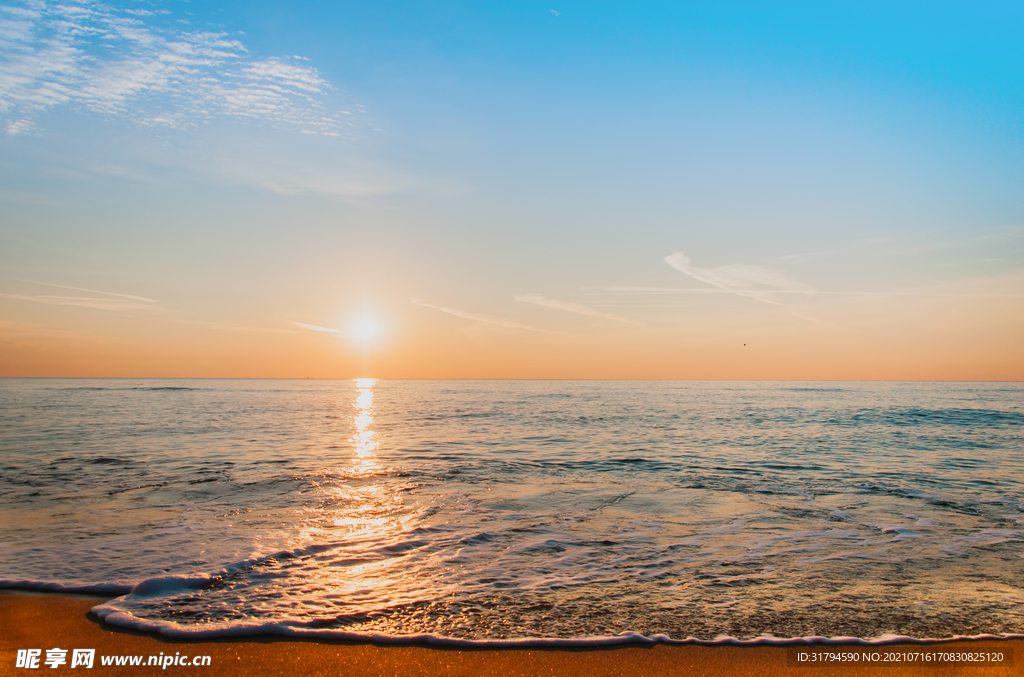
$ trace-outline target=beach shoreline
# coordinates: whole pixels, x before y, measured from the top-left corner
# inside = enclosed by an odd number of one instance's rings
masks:
[[[0,675],[32,674],[15,666],[18,649],[42,649],[44,660],[46,649],[96,649],[96,656],[210,656],[209,665],[131,666],[95,665],[103,674],[124,675],[161,671],[237,676],[274,675],[494,675],[509,677],[532,675],[801,675],[809,677],[820,675],[1023,675],[1024,639],[961,640],[927,645],[929,651],[1014,654],[1012,664],[994,665],[944,664],[794,665],[791,646],[681,645],[636,645],[578,648],[474,648],[415,645],[388,645],[351,641],[259,636],[191,640],[164,637],[112,627],[89,613],[91,608],[105,601],[107,597],[44,592],[7,590],[0,592]],[[922,651],[922,645],[906,643],[873,647],[878,652]],[[860,650],[865,647],[829,645],[828,649]],[[806,645],[802,648],[826,649],[820,645]],[[72,669],[66,663],[57,670]]]

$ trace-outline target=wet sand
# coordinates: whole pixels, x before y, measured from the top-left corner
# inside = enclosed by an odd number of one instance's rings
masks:
[[[0,592],[0,675],[56,674],[70,670],[70,651],[67,664],[54,669],[40,663],[40,671],[15,668],[17,649],[41,649],[60,648],[96,648],[95,670],[104,675],[135,675],[162,672],[168,675],[202,674],[232,677],[277,676],[390,676],[485,675],[497,677],[560,675],[575,677],[629,676],[796,675],[807,677],[841,674],[845,677],[903,675],[1024,676],[1024,640],[967,641],[930,645],[887,645],[878,651],[957,651],[1014,653],[1013,665],[982,666],[967,664],[946,665],[896,664],[811,666],[793,664],[793,647],[679,646],[624,647],[595,650],[480,649],[474,650],[288,640],[269,637],[192,642],[167,639],[111,628],[89,615],[89,609],[104,600],[93,597],[12,592]],[[101,666],[100,655],[157,655],[161,653],[211,656],[210,667]]]

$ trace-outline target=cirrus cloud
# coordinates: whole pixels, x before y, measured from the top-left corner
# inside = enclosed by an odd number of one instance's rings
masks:
[[[540,306],[580,315],[594,317],[611,320],[627,324],[637,325],[639,323],[624,317],[598,310],[582,304],[551,299],[539,294],[514,295],[515,300],[534,304]]]
[[[712,285],[730,293],[751,298],[766,303],[781,305],[781,301],[777,298],[776,293],[814,293],[811,288],[796,280],[783,271],[758,265],[733,264],[712,268],[705,268],[694,265],[689,257],[680,251],[665,257],[665,261],[671,266],[695,279]]]
[[[454,315],[458,317],[476,322],[516,329],[532,331],[545,331],[534,327],[503,318],[479,313],[475,313],[436,305],[426,302],[418,298],[413,298],[412,303],[423,307],[432,308],[448,314]]]
[[[165,17],[166,11],[121,9],[92,0],[62,3],[45,0],[27,0],[0,8],[0,112],[8,135],[36,132],[35,118],[45,110],[65,105],[105,116],[127,118],[141,125],[184,128],[219,115],[262,120],[299,127],[302,131],[335,136],[349,122],[348,111],[329,112],[324,97],[332,86],[300,57],[252,59],[241,41],[221,32],[181,29],[182,23]]]
[[[329,333],[345,336],[347,336],[347,333],[336,329],[292,321],[287,321],[291,324],[302,329],[318,332]]]

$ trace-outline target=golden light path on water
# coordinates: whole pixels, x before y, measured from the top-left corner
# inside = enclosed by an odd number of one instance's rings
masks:
[[[376,378],[355,379],[356,392],[352,403],[350,449],[349,463],[324,469],[323,476],[336,479],[320,486],[328,513],[320,515],[320,527],[306,533],[309,544],[330,543],[330,551],[316,558],[328,565],[320,567],[307,583],[305,607],[329,606],[335,609],[341,604],[350,613],[382,608],[381,592],[386,590],[388,598],[384,606],[414,602],[423,599],[422,580],[407,566],[403,566],[406,556],[423,545],[411,532],[421,511],[405,505],[401,498],[401,489],[392,481],[387,481],[388,470],[378,459],[379,437],[375,427],[374,387],[377,383]]]
[[[352,439],[352,445],[355,455],[353,460],[357,476],[368,477],[379,471],[381,467],[376,458],[376,452],[379,446],[377,439],[377,433],[373,429],[374,400],[373,387],[376,383],[376,379],[368,378],[356,379],[357,393],[353,406],[356,411],[353,421],[354,433]]]

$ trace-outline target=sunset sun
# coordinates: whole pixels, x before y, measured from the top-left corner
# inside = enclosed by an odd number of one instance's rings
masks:
[[[372,318],[364,317],[358,320],[355,324],[353,334],[362,341],[367,344],[374,340],[378,334],[378,327],[376,322]]]

